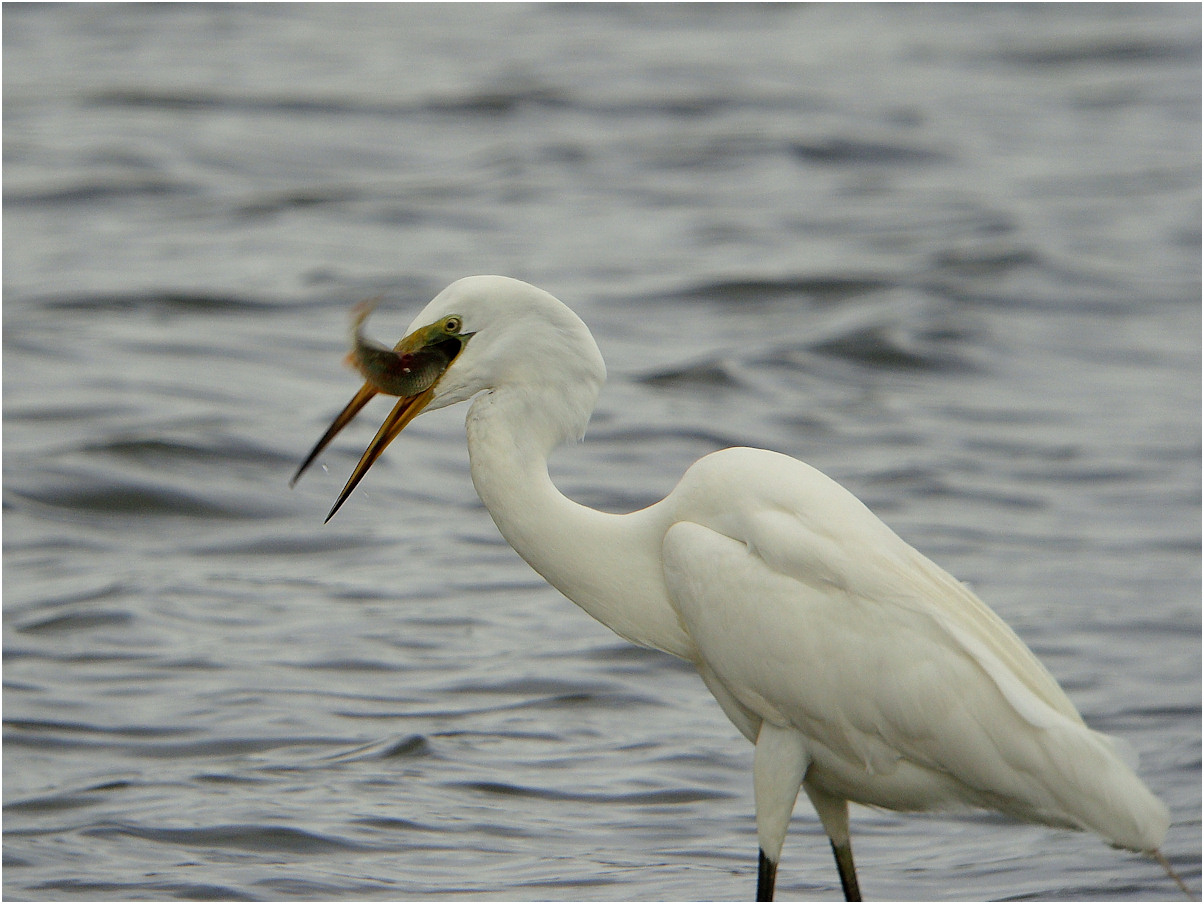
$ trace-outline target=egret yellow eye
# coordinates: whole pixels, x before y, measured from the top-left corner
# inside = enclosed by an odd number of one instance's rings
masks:
[[[453,316],[446,319],[443,325],[444,331],[449,334],[454,335],[459,333],[462,327],[462,319],[457,316]]]

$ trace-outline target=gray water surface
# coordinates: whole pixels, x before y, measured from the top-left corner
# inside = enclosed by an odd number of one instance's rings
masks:
[[[534,281],[572,305],[595,332],[611,372],[586,442],[553,461],[557,483],[579,502],[619,512],[660,499],[695,458],[730,444],[763,445],[804,459],[848,486],[908,541],[977,590],[1038,653],[1094,727],[1125,739],[1141,756],[1141,774],[1173,812],[1165,851],[1195,891],[1200,888],[1200,7],[1193,6],[4,5],[4,897],[11,899],[748,899],[755,884],[751,751],[686,665],[626,644],[552,591],[502,542],[469,482],[460,407],[422,417],[398,440],[330,524],[321,521],[388,406],[372,405],[291,492],[290,473],[359,383],[342,365],[350,305],[384,294],[368,332],[391,343],[432,295],[458,276],[494,271]],[[854,808],[853,831],[864,893],[874,899],[1171,899],[1176,892],[1156,864],[1087,836],[976,814],[913,817]],[[835,900],[840,886],[815,814],[800,801],[778,879],[781,899]]]

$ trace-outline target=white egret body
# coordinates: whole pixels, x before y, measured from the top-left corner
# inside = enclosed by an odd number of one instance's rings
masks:
[[[691,661],[733,724],[755,745],[754,788],[760,853],[758,899],[772,899],[775,871],[799,788],[807,792],[831,841],[847,899],[860,898],[849,839],[848,801],[904,812],[981,806],[1027,821],[1096,832],[1113,845],[1158,856],[1169,825],[1168,809],[1145,787],[1108,738],[1089,729],[1057,683],[1018,637],[967,588],[900,539],[851,494],[821,473],[791,457],[744,447],[716,452],[694,464],[669,496],[646,509],[625,515],[598,512],[565,498],[548,477],[547,457],[558,444],[581,438],[605,377],[604,363],[590,332],[575,314],[548,293],[513,279],[483,275],[460,280],[443,291],[418,316],[395,352],[406,392],[360,461],[332,515],[384,448],[419,411],[473,399],[466,421],[473,483],[504,538],[538,573],[581,608],[624,638]],[[379,372],[364,368],[369,380],[314,449],[304,468],[374,394],[391,390]],[[438,348],[442,374],[415,385],[409,362],[428,360]]]

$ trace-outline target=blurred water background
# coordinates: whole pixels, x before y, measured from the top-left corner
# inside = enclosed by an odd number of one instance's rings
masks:
[[[750,750],[686,666],[624,643],[545,586],[501,541],[468,478],[460,408],[430,414],[409,428],[330,525],[321,521],[388,406],[372,406],[292,492],[290,473],[359,383],[341,364],[351,304],[384,293],[369,333],[392,343],[431,295],[458,276],[495,271],[533,281],[572,305],[595,332],[611,372],[587,441],[553,461],[557,482],[579,501],[618,512],[656,501],[698,456],[734,443],[767,446],[807,460],[848,486],[910,542],[974,587],[1042,657],[1093,726],[1126,739],[1142,754],[1141,773],[1174,814],[1165,851],[1195,890],[1200,888],[1200,128],[1200,8],[1197,4],[1088,6],[60,5],[5,4],[3,23],[4,896],[9,899],[748,899],[756,872]],[[1170,899],[1176,892],[1155,864],[1080,834],[1008,823],[991,815],[907,816],[854,809],[853,828],[864,892],[873,899]],[[781,898],[835,900],[840,890],[825,839],[803,799],[783,856]]]

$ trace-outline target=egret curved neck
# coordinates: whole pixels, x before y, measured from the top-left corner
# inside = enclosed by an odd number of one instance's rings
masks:
[[[693,660],[695,656],[692,642],[681,627],[666,592],[661,564],[661,542],[667,527],[658,505],[626,516],[600,512],[574,502],[558,491],[548,474],[547,459],[551,450],[565,440],[564,425],[549,421],[546,415],[564,401],[524,390],[496,390],[479,396],[471,407],[466,424],[473,482],[479,495],[505,539],[534,570],[587,613],[629,641]]]

